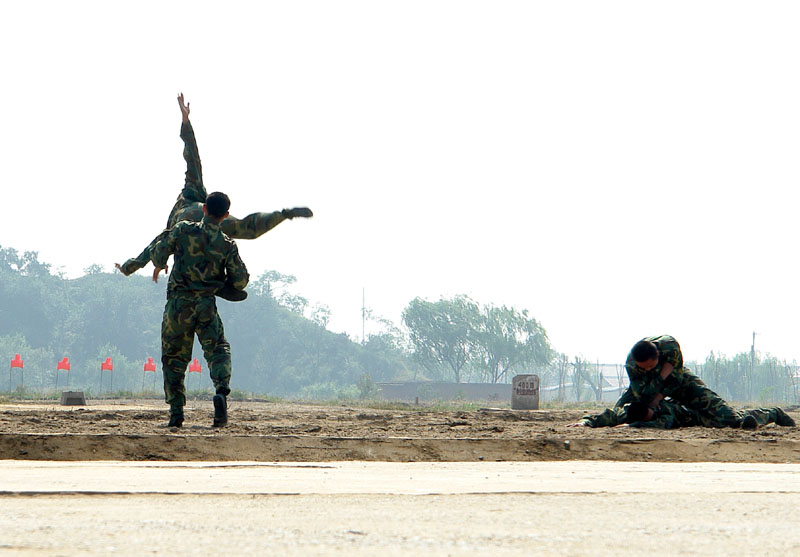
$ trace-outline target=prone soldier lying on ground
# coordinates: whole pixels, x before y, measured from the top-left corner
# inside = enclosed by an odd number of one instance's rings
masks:
[[[184,186],[170,213],[166,227],[139,255],[126,260],[123,264],[116,263],[115,267],[127,276],[144,267],[151,261],[151,251],[154,245],[166,237],[169,232],[180,221],[200,222],[203,218],[203,205],[208,197],[203,181],[201,163],[193,129],[189,118],[190,108],[188,103],[184,104],[184,98],[182,92],[178,97],[182,118],[182,123],[180,135],[184,142],[184,158],[187,164]],[[306,206],[267,213],[261,212],[251,214],[241,219],[230,216],[221,223],[221,231],[232,239],[256,239],[285,220],[297,217],[308,218],[314,215]],[[233,288],[230,284],[226,284],[215,294],[225,299],[232,301],[244,300],[247,296],[246,291]]]
[[[622,426],[670,429],[698,426],[719,428],[728,427],[724,420],[720,420],[689,408],[669,398],[664,398],[656,408],[640,401],[631,402],[605,410],[599,414],[584,416],[580,421],[568,425],[568,427],[613,427]],[[754,429],[775,422],[778,426],[795,427],[795,421],[780,407],[754,409],[739,411],[743,417],[740,428],[745,429]]]
[[[629,380],[629,387],[617,401],[614,407],[620,407],[630,402],[645,402],[650,408],[657,408],[660,402],[667,397],[688,409],[694,411],[713,427],[726,427],[751,429],[756,427],[757,423],[743,413],[736,410],[709,387],[684,364],[681,348],[676,339],[668,334],[640,339],[633,347],[626,360],[626,369]]]

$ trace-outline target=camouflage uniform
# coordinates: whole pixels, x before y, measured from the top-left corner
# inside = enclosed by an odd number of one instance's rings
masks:
[[[630,382],[630,386],[617,402],[615,408],[636,400],[649,403],[656,394],[660,393],[697,412],[710,423],[719,424],[714,427],[739,427],[743,415],[731,407],[720,397],[708,388],[703,381],[683,365],[683,359],[679,344],[673,337],[666,335],[644,338],[658,347],[658,364],[652,369],[647,371],[637,365],[630,353],[627,358],[626,369]],[[673,365],[673,370],[665,381],[659,376],[665,362]]]
[[[193,129],[190,122],[184,122],[181,127],[180,135],[184,142],[183,156],[188,166],[185,175],[185,184],[170,213],[166,228],[137,256],[126,260],[120,267],[121,272],[127,276],[144,267],[150,262],[150,254],[154,245],[166,236],[169,231],[176,223],[183,221],[200,222],[203,217],[202,205],[206,202],[207,193],[203,183],[201,162]],[[255,239],[272,229],[287,218],[283,212],[277,211],[269,213],[257,212],[240,219],[230,216],[221,223],[222,232],[232,238],[243,239]]]
[[[655,414],[652,420],[629,423],[633,427],[643,427],[669,429],[698,425],[698,414],[671,400],[663,400],[658,408],[654,409]],[[626,403],[611,409],[607,409],[600,414],[583,416],[584,424],[594,428],[601,427],[612,427],[628,422],[627,414],[630,403]]]
[[[782,426],[794,425],[783,409],[779,407],[773,407],[771,408],[762,408],[743,410],[739,412],[741,417],[749,416],[753,416],[760,427],[771,423],[776,423]],[[726,423],[721,421],[713,415],[703,414],[697,413],[697,419],[698,423],[692,425],[698,425],[706,427],[713,427],[718,428],[727,427]]]
[[[247,270],[239,255],[235,242],[223,233],[220,225],[210,217],[204,217],[200,223],[181,221],[153,246],[151,257],[156,266],[163,267],[171,254],[174,254],[174,265],[168,281],[167,299],[162,322],[162,362],[165,396],[172,416],[182,416],[185,403],[184,374],[191,357],[194,334],[198,336],[217,393],[227,396],[230,391],[231,363],[230,346],[225,338],[222,322],[217,312],[215,294],[226,282],[239,290],[247,285],[249,278]]]
[[[669,399],[664,399],[654,411],[654,417],[651,421],[629,423],[633,427],[643,427],[665,429],[698,426],[719,428],[727,426],[717,418],[688,408]],[[612,427],[628,422],[627,411],[631,403],[627,403],[620,406],[616,406],[612,409],[607,409],[601,414],[583,416],[584,423],[592,428],[602,427]],[[739,413],[742,417],[748,415],[753,416],[760,427],[774,422],[783,425],[789,425],[782,420],[786,414],[780,407],[745,410]]]

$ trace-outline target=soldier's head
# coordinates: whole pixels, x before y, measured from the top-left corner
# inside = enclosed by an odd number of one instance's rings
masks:
[[[653,342],[645,340],[641,340],[634,345],[631,351],[632,358],[638,366],[647,371],[653,369],[658,363],[658,348]]]
[[[631,423],[651,420],[653,418],[654,412],[646,403],[637,401],[628,404],[626,410],[626,418],[625,423]]]
[[[207,196],[206,202],[203,206],[204,213],[219,222],[225,219],[228,215],[228,210],[230,206],[230,200],[228,196],[221,192],[214,192]]]

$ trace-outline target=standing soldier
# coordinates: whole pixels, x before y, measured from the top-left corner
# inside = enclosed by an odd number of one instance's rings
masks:
[[[184,187],[177,199],[169,216],[166,229],[155,238],[138,256],[128,259],[123,264],[116,263],[115,267],[127,276],[142,268],[150,262],[152,247],[163,238],[176,223],[184,220],[199,222],[203,217],[202,207],[206,200],[207,194],[203,181],[201,161],[193,129],[189,119],[190,107],[188,103],[184,104],[184,97],[182,92],[178,97],[182,118],[182,123],[180,135],[184,142],[184,158],[187,164]],[[287,219],[298,217],[307,218],[313,216],[312,210],[304,207],[266,213],[261,212],[251,214],[240,220],[229,216],[221,225],[222,232],[232,238],[245,239],[253,239],[257,238]],[[245,291],[232,289],[228,284],[217,292],[219,296],[232,301],[239,301],[245,299],[247,295]]]
[[[213,427],[221,427],[227,424],[227,396],[230,392],[231,364],[230,346],[224,335],[223,324],[217,312],[215,295],[225,285],[236,291],[242,291],[249,281],[249,276],[234,241],[222,232],[221,225],[228,215],[230,200],[226,194],[215,192],[209,195],[202,206],[204,216],[200,222],[181,221],[174,226],[153,245],[150,255],[155,266],[153,280],[157,282],[160,271],[164,268],[170,255],[174,255],[173,269],[169,277],[166,303],[162,323],[162,363],[166,401],[170,407],[169,427],[181,427],[184,419],[185,394],[184,379],[186,368],[191,358],[195,333],[203,350],[215,388]]]

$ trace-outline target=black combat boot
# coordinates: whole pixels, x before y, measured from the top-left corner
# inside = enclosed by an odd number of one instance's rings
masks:
[[[755,417],[751,415],[746,415],[742,420],[740,427],[745,430],[754,430],[758,428],[758,423]]]
[[[226,425],[228,421],[227,410],[227,403],[225,395],[217,394],[213,396],[214,414],[213,427],[222,427]]]
[[[182,427],[184,419],[183,414],[171,414],[167,427],[173,427],[178,428]]]
[[[242,301],[246,299],[249,294],[245,291],[236,289],[229,285],[225,285],[216,292],[216,296],[229,301],[234,302]]]
[[[777,415],[776,423],[778,426],[791,427],[795,427],[796,425],[795,421],[780,407],[776,407],[776,411]]]

